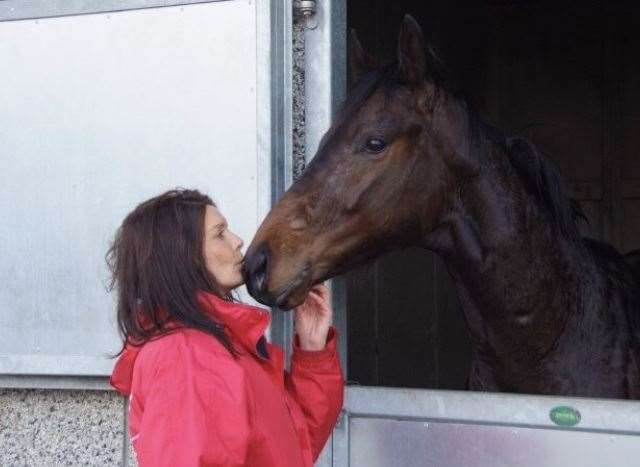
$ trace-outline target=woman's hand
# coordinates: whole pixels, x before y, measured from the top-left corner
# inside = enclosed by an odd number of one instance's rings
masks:
[[[333,313],[330,301],[330,293],[328,288],[322,283],[311,288],[304,302],[299,306],[295,308],[295,330],[299,338],[301,350],[317,351],[325,349],[327,336],[332,323]]]

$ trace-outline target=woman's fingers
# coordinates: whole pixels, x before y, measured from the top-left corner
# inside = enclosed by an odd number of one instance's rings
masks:
[[[320,350],[324,348],[326,344],[326,340],[332,319],[332,313],[329,289],[323,284],[314,286],[310,289],[302,305],[296,308],[295,319],[295,323],[296,331],[300,339],[300,344],[303,349],[310,350]]]
[[[319,311],[327,311],[330,306],[330,302],[322,295],[316,292],[310,292],[307,299],[309,304],[315,309]]]
[[[329,295],[329,288],[323,283],[321,283],[314,286],[313,289],[317,290],[324,296],[328,297]]]
[[[331,307],[329,289],[322,284],[318,284],[310,289],[305,301],[295,310],[300,313],[324,316],[331,314]]]
[[[318,295],[321,299],[327,302],[329,301],[330,297],[330,292],[328,287],[322,283],[323,284],[318,284],[314,286],[310,289],[310,294]]]

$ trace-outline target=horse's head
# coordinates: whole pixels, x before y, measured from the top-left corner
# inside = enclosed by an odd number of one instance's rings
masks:
[[[357,83],[343,109],[321,142],[316,155],[301,178],[288,190],[262,223],[245,257],[244,274],[249,291],[258,301],[288,309],[299,304],[313,284],[343,272],[385,251],[420,243],[437,225],[446,204],[458,153],[463,142],[459,122],[463,112],[459,103],[443,90],[435,69],[437,60],[432,51],[425,48],[421,29],[412,17],[406,16],[400,29],[397,63],[374,69],[354,34],[350,43],[350,66]]]

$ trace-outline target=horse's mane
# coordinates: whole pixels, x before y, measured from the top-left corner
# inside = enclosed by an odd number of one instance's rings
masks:
[[[548,213],[549,218],[566,238],[584,247],[583,251],[591,257],[597,267],[612,285],[617,288],[625,299],[636,303],[640,298],[640,249],[623,255],[610,244],[590,238],[582,238],[578,229],[578,220],[587,220],[578,204],[569,198],[567,188],[557,167],[548,159],[542,155],[529,140],[519,137],[512,137],[505,140],[509,160],[530,193]],[[623,306],[635,346],[640,347],[640,311],[630,303]]]
[[[626,263],[630,266],[632,270],[637,283],[640,288],[640,249],[639,249],[626,253],[623,257]]]
[[[622,287],[636,288],[640,283],[640,249],[622,256],[614,246],[605,242],[590,238],[585,238],[584,241],[596,263],[606,274],[613,282]]]
[[[574,241],[581,241],[581,236],[578,229],[578,221],[587,219],[576,201],[569,199],[567,187],[557,167],[547,158],[527,139],[520,137],[511,137],[506,139],[505,143],[509,160],[528,191],[539,203],[547,213],[550,219],[567,239]]]
[[[578,229],[578,220],[587,220],[578,204],[569,198],[565,183],[557,167],[548,159],[542,155],[529,140],[519,137],[506,138],[507,154],[512,165],[528,191],[548,213],[549,220],[554,223],[566,238],[584,247],[583,251],[591,257],[598,268],[604,275],[621,293],[626,299],[636,303],[640,298],[640,249],[623,255],[610,244],[590,238],[582,238]],[[636,346],[640,347],[640,311],[630,303],[623,307]]]

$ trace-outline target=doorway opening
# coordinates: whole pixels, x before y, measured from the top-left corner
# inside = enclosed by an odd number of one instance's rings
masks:
[[[640,23],[640,9],[629,2],[572,2],[487,0],[475,2],[347,0],[347,28],[356,30],[364,48],[383,61],[395,58],[397,35],[403,15],[409,12],[422,27],[427,41],[434,45],[478,112],[508,135],[523,135],[535,143],[559,168],[569,188],[571,197],[579,202],[589,221],[581,227],[583,235],[609,242],[623,253],[640,247],[640,132],[640,61],[640,37],[635,32],[635,25]],[[356,385],[443,389],[465,389],[470,364],[471,347],[454,288],[443,262],[435,255],[419,248],[388,254],[346,275],[348,327],[348,380]]]

